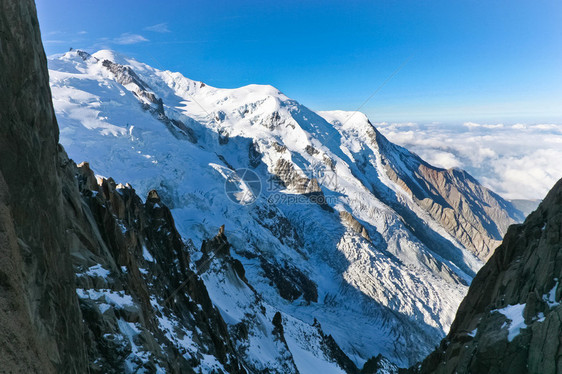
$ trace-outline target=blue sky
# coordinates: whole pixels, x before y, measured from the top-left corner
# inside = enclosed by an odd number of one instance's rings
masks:
[[[562,1],[391,1],[118,1],[36,0],[46,54],[65,52],[71,47],[92,52],[102,48],[110,48],[157,67],[182,72],[185,76],[219,87],[236,87],[252,83],[270,84],[314,110],[355,110],[402,65],[407,62],[362,109],[374,121],[398,121],[458,123],[468,121],[518,123],[562,122]]]

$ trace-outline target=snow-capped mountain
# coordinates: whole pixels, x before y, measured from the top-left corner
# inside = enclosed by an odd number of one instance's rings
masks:
[[[347,359],[359,368],[369,359],[380,354],[399,366],[409,366],[428,354],[447,332],[470,281],[504,235],[508,225],[523,218],[512,205],[485,188],[464,171],[438,169],[383,137],[361,112],[315,112],[282,94],[275,87],[252,85],[236,89],[218,89],[187,78],[179,73],[163,71],[106,49],[90,55],[76,50],[49,58],[50,78],[54,106],[60,129],[60,142],[75,161],[88,161],[96,173],[133,186],[143,196],[156,189],[163,202],[170,207],[176,225],[190,252],[192,270],[202,278],[212,302],[227,324],[239,359],[250,372],[269,370],[286,373],[341,372]],[[234,266],[228,266],[206,246],[217,232],[227,236]],[[325,346],[342,348],[339,362],[334,348],[327,354]],[[275,334],[267,327],[272,319],[277,322]]]

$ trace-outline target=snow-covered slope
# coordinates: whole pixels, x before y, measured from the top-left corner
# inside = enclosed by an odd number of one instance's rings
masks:
[[[385,140],[362,113],[338,112],[314,112],[270,86],[251,85],[235,89],[217,89],[169,71],[162,71],[105,49],[91,55],[77,50],[49,58],[51,88],[60,130],[60,141],[75,161],[88,161],[96,172],[134,186],[142,197],[155,188],[172,212],[181,235],[199,247],[224,224],[233,257],[244,266],[247,285],[231,275],[213,257],[197,251],[191,254],[211,298],[232,331],[238,331],[241,325],[251,326],[236,344],[247,366],[258,371],[268,367],[281,372],[315,373],[312,368],[324,367],[323,372],[340,372],[342,367],[320,344],[329,336],[359,368],[370,358],[381,354],[399,366],[407,366],[424,357],[447,332],[468,284],[509,222],[518,218],[509,203],[483,188],[464,172],[433,168],[413,154]],[[278,311],[282,317],[285,343],[268,330],[261,319],[273,317]]]

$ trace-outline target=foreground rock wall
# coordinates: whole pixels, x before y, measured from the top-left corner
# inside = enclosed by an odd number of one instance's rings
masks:
[[[459,309],[449,334],[435,351],[414,371],[421,373],[531,373],[552,374],[562,372],[562,346],[560,338],[562,330],[562,307],[560,303],[562,288],[559,283],[562,276],[562,179],[552,189],[536,211],[531,214],[523,224],[511,226],[503,241],[489,261],[477,275]]]
[[[83,372],[87,361],[85,348],[82,342],[81,318],[77,301],[66,233],[59,160],[58,129],[52,106],[47,67],[33,1],[0,1],[0,144],[1,204],[0,223],[1,251],[0,278],[2,282],[0,301],[3,305],[0,343],[1,361],[4,369],[18,368],[24,371],[47,372],[60,371],[63,365],[68,371]]]

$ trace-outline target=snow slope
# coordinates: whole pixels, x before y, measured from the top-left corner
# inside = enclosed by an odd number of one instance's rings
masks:
[[[359,368],[371,357],[381,354],[400,366],[407,366],[424,357],[447,332],[471,279],[482,263],[387,174],[384,163],[407,150],[392,145],[383,149],[373,138],[380,135],[362,113],[334,112],[315,113],[270,86],[251,85],[235,89],[217,89],[170,71],[163,71],[105,49],[90,55],[77,50],[48,58],[53,100],[60,128],[60,141],[72,159],[89,162],[95,172],[133,186],[142,197],[155,188],[173,213],[179,232],[198,247],[224,224],[234,257],[244,265],[247,280],[255,292],[224,274],[216,264],[200,271],[212,299],[231,328],[248,316],[253,316],[257,296],[270,317],[280,310],[285,322],[286,345],[299,372],[310,373],[322,365],[337,373],[342,370],[319,350],[315,319]],[[260,330],[260,321],[245,350],[248,365],[259,370],[280,358],[279,342],[267,331]],[[407,163],[398,166],[407,171],[414,167]],[[192,253],[194,259],[201,257],[201,253]]]

